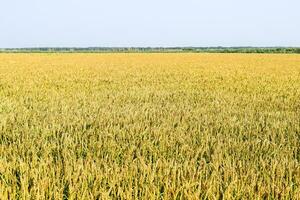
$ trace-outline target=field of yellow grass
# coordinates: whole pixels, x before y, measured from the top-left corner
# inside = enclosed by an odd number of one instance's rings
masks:
[[[283,199],[300,198],[300,55],[238,54],[134,54],[0,54],[0,199],[211,199]]]

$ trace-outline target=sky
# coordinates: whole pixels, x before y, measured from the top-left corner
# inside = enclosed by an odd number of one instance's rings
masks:
[[[0,0],[0,48],[43,47],[159,47],[192,46],[199,47],[216,46],[287,46],[300,47],[300,0],[295,0]]]

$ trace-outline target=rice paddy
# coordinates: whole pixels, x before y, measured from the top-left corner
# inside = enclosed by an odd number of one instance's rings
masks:
[[[296,199],[300,198],[300,55],[292,54],[208,54],[179,53],[85,54],[23,54],[0,54],[0,199]]]

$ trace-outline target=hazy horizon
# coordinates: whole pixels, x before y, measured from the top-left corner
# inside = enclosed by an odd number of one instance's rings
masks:
[[[43,1],[33,0],[24,1],[18,0],[13,0],[0,3],[0,48],[53,48],[58,47],[75,48],[98,47],[220,47],[300,47],[300,12],[298,12],[300,2],[295,0],[288,0],[284,1],[274,0],[259,1],[255,0],[244,2],[233,0],[219,1],[221,0],[203,1],[189,0],[185,1],[173,0],[158,1],[158,0],[147,1],[129,0],[125,2],[118,0],[104,1],[88,0],[84,1],[76,0],[47,0]]]

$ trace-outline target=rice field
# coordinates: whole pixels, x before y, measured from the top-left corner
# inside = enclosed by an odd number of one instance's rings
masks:
[[[141,54],[54,54],[0,54],[0,199],[198,199],[300,199],[300,55],[292,54],[196,54],[191,53]]]

